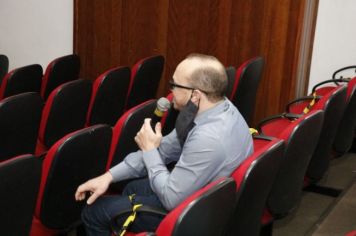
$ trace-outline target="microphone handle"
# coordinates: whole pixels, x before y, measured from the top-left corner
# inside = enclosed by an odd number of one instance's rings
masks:
[[[154,131],[155,131],[155,127],[156,123],[160,122],[162,117],[160,117],[154,114],[151,119],[151,126],[153,130]]]

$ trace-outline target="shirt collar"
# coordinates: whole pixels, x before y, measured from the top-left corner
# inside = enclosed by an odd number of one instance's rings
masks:
[[[215,106],[197,115],[195,119],[194,118],[194,123],[197,125],[201,124],[209,120],[210,117],[215,117],[220,114],[227,110],[229,108],[230,104],[229,100],[225,97],[224,98],[223,102],[222,102]]]

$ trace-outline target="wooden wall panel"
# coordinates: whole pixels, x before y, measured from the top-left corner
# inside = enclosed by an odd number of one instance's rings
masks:
[[[101,73],[114,66],[125,65],[131,66],[137,61],[142,58],[156,54],[165,54],[166,48],[166,37],[167,31],[163,25],[167,25],[167,1],[119,0],[108,0],[98,1],[90,0],[84,1],[76,0],[75,3],[74,51],[80,55],[82,60],[82,72],[80,76],[93,80]]]
[[[163,54],[166,59],[165,73],[157,95],[162,96],[167,93],[167,82],[172,75],[177,64],[189,53],[196,52],[214,55],[220,59],[224,64],[238,66],[245,61],[259,55],[264,56],[266,60],[264,75],[259,88],[255,114],[255,122],[268,115],[274,114],[283,110],[286,103],[295,97],[296,73],[299,60],[299,55],[301,35],[303,25],[305,4],[308,0],[160,0],[104,0],[100,1],[90,0],[75,0],[74,52],[79,54],[82,60],[82,77],[93,79],[110,67],[121,65],[132,65],[141,58],[156,54]]]

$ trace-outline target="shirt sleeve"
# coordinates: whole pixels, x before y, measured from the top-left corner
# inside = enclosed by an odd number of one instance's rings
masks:
[[[117,182],[123,180],[132,178],[136,178],[146,176],[147,174],[146,168],[143,161],[143,155],[142,151],[137,151],[126,156],[124,160],[115,166],[110,169],[109,171],[113,177],[113,182]],[[173,161],[178,161],[181,151],[181,150],[177,136],[174,129],[171,133],[164,137],[162,139],[160,146],[158,150],[160,156],[163,162],[167,164]]]
[[[177,164],[171,173],[168,171],[165,164],[161,158],[160,154],[157,149],[154,149],[143,153],[143,159],[147,169],[151,187],[167,210],[172,209],[187,197],[211,181],[212,176],[214,176],[220,171],[223,161],[224,154],[218,140],[213,137],[203,137],[199,135],[191,135],[185,144],[183,151]]]

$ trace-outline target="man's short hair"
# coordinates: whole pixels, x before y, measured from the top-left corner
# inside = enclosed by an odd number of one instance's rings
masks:
[[[191,54],[187,56],[186,60],[197,60],[199,65],[192,73],[188,79],[191,86],[206,93],[207,97],[210,101],[217,101],[221,99],[225,95],[227,87],[228,82],[227,80],[227,76],[225,68],[222,64],[216,57],[208,55],[200,54]]]

